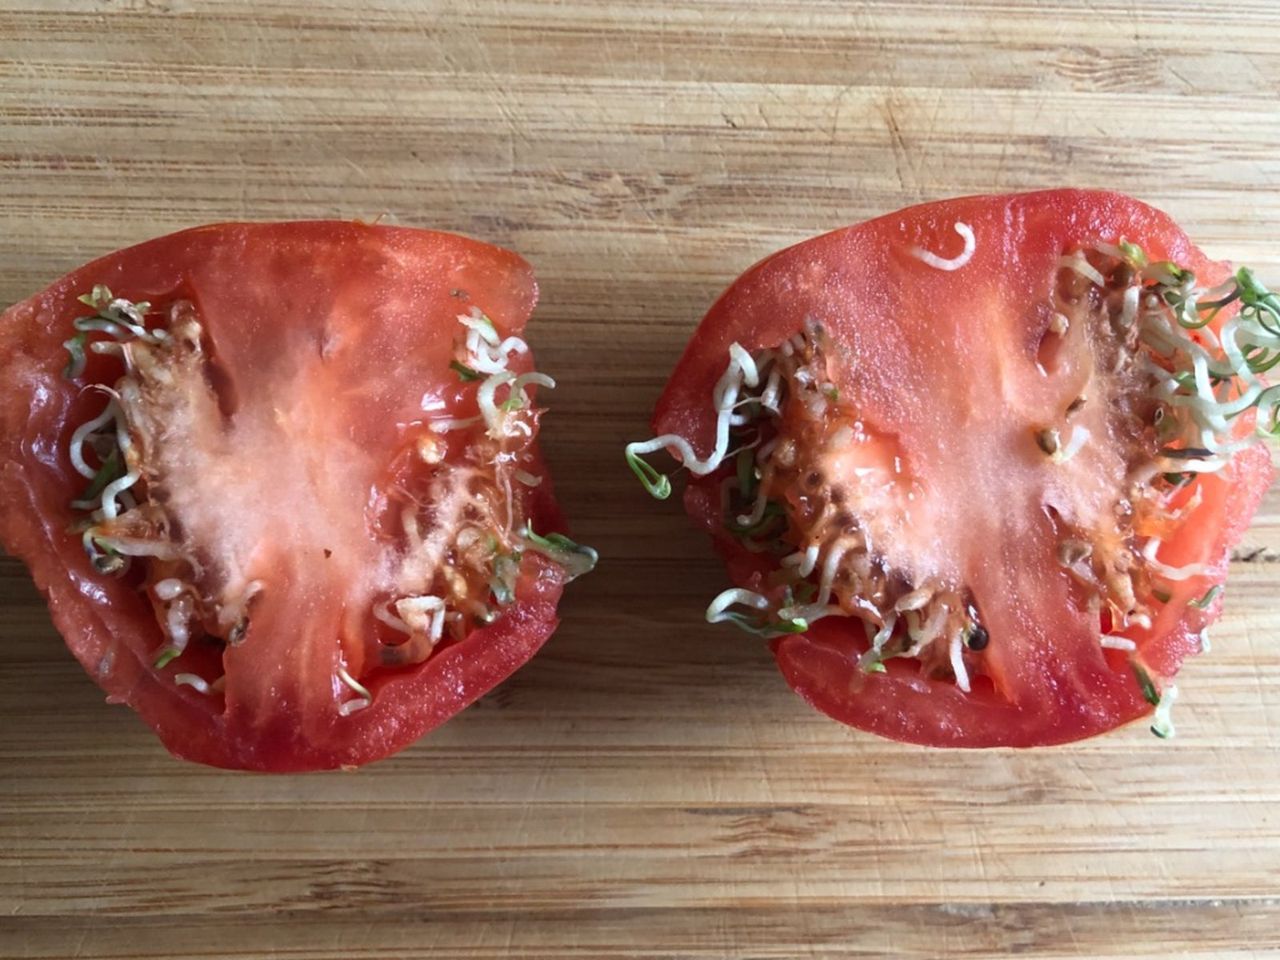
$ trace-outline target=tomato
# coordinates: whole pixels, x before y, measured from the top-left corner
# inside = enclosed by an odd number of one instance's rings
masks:
[[[462,709],[528,661],[553,631],[562,587],[595,556],[568,541],[537,446],[536,385],[554,385],[533,370],[522,332],[538,295],[530,267],[513,253],[449,234],[343,222],[211,225],[163,237],[95,260],[0,315],[4,401],[0,408],[0,541],[27,564],[67,645],[111,701],[134,707],[174,755],[217,766],[261,770],[305,770],[360,765],[398,750]]]
[[[714,538],[736,586],[711,605],[708,620],[731,619],[768,638],[785,680],[805,699],[836,720],[892,738],[921,744],[971,747],[1060,743],[1098,734],[1160,708],[1153,729],[1166,734],[1173,676],[1217,614],[1229,556],[1272,478],[1269,456],[1246,438],[1259,407],[1272,408],[1261,374],[1274,361],[1279,302],[1248,275],[1207,259],[1165,214],[1115,193],[1062,190],[928,203],[801,243],[755,264],[720,297],[697,329],[655,409],[654,440],[628,448],[632,465],[651,492],[665,497],[670,483],[638,457],[666,448],[689,470],[685,507]],[[1218,337],[1227,335],[1247,360],[1224,356]]]

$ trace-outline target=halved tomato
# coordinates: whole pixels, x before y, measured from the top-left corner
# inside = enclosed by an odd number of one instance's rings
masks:
[[[690,514],[714,536],[735,585],[712,603],[708,620],[730,620],[769,639],[784,677],[798,693],[835,719],[893,738],[936,746],[1042,745],[1092,736],[1157,709],[1154,730],[1167,736],[1175,671],[1204,644],[1204,628],[1217,616],[1228,557],[1272,477],[1269,456],[1250,437],[1262,406],[1272,427],[1276,397],[1261,378],[1280,356],[1280,302],[1249,274],[1206,259],[1166,215],[1115,193],[1063,190],[1022,195],[966,198],[915,207],[799,244],[757,264],[735,282],[704,318],[656,407],[653,440],[628,447],[630,464],[653,494],[665,497],[671,484],[642,457],[665,448],[692,474],[684,498]]]
[[[536,386],[555,386],[533,366],[522,332],[537,298],[530,266],[510,252],[453,235],[344,222],[215,225],[167,236],[98,259],[0,315],[4,404],[0,405],[0,542],[28,564],[70,649],[113,701],[134,707],[175,755],[218,766],[264,770],[303,770],[358,765],[394,752],[459,711],[527,661],[553,631],[563,583],[595,562],[593,553],[568,541],[537,446]]]

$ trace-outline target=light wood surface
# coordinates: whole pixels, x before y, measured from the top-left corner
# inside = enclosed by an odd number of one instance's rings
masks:
[[[1280,496],[1273,492],[1240,551],[1213,651],[1183,673],[1175,742],[1158,742],[1142,726],[1061,750],[940,753],[883,742],[824,720],[787,691],[761,644],[700,622],[705,601],[724,584],[717,562],[674,505],[649,502],[619,460],[621,443],[644,434],[649,406],[697,319],[724,285],[761,255],[806,236],[931,197],[1068,184],[1121,188],[1171,211],[1210,253],[1251,263],[1280,283],[1280,8],[1269,0],[1124,2],[568,2],[0,0],[0,302],[17,300],[94,255],[183,226],[215,220],[377,216],[461,232],[518,249],[538,268],[543,294],[531,336],[542,367],[561,379],[545,441],[574,530],[604,556],[598,572],[570,590],[561,630],[536,661],[477,706],[404,754],[355,774],[269,778],[209,771],[171,760],[135,716],[106,704],[63,647],[19,564],[0,561],[0,955],[20,957],[450,958],[1151,957],[1280,956]]]

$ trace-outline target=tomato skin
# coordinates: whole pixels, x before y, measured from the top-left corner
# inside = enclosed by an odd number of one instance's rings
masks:
[[[469,307],[469,294],[483,296],[483,308],[503,334],[520,335],[538,297],[530,266],[514,253],[454,235],[344,221],[272,224],[224,224],[196,228],[124,249],[88,264],[0,315],[2,398],[0,405],[0,544],[27,564],[69,648],[111,701],[134,707],[175,755],[215,766],[270,771],[326,769],[363,764],[400,749],[474,701],[527,661],[553,632],[564,576],[557,565],[528,553],[512,604],[496,622],[442,647],[423,664],[380,680],[372,706],[343,718],[333,712],[332,676],[339,647],[303,651],[301,672],[281,688],[271,676],[273,644],[232,648],[245,698],[219,711],[208,698],[151,667],[162,637],[149,603],[131,584],[95,573],[71,527],[76,520],[69,505],[84,484],[67,458],[66,437],[87,416],[83,385],[63,378],[71,319],[85,312],[75,298],[101,283],[127,299],[156,301],[180,295],[194,301],[218,344],[220,362],[236,376],[232,391],[270,390],[258,375],[269,358],[297,354],[300,344],[322,351],[346,344],[343,373],[370,388],[359,403],[333,394],[335,414],[351,437],[368,448],[394,443],[398,409],[422,396],[423,384],[394,376],[399,369],[426,370],[446,393],[457,380],[448,368],[459,314]],[[548,477],[537,489],[521,492],[528,515],[539,532],[565,529]],[[281,567],[300,580],[319,559],[283,557]],[[90,355],[88,380],[95,380],[108,362]],[[308,615],[284,610],[278,623]]]
[[[1167,215],[1123,195],[1098,191],[1061,190],[1019,195],[963,198],[914,207],[806,241],[767,257],[746,271],[713,305],[688,345],[654,411],[654,435],[679,433],[701,452],[712,446],[716,419],[708,399],[734,341],[751,352],[775,346],[800,329],[807,316],[820,318],[856,369],[864,395],[880,403],[880,421],[897,424],[927,417],[936,384],[959,379],[930,358],[943,355],[982,370],[983,342],[994,337],[1025,338],[1020,317],[1004,318],[1001,304],[1024,308],[1040,296],[1057,256],[1076,245],[1123,236],[1145,248],[1151,260],[1170,260],[1191,268],[1206,286],[1228,277],[1228,266],[1207,260]],[[1017,585],[1010,583],[1012,621],[1040,624],[1020,644],[1002,691],[981,677],[967,695],[951,681],[923,679],[913,663],[890,659],[885,673],[864,673],[855,662],[866,646],[860,625],[838,618],[821,619],[806,632],[777,638],[770,644],[786,682],[817,709],[842,722],[900,741],[941,747],[1033,746],[1066,742],[1098,734],[1149,713],[1125,652],[1080,645],[1084,622],[1069,623],[1066,576],[1038,544],[1009,547],[993,537],[993,554],[1019,554],[1004,566],[1020,572]],[[1201,481],[1206,497],[1195,518],[1161,552],[1167,563],[1205,562],[1212,572],[1184,586],[1138,643],[1138,654],[1150,670],[1167,679],[1199,648],[1198,634],[1220,613],[1220,600],[1203,612],[1185,603],[1225,580],[1228,557],[1273,478],[1270,457],[1261,447],[1239,453],[1230,467]],[[721,519],[719,474],[691,480],[684,495],[687,512],[712,535],[735,586],[758,590],[771,565],[725,532]],[[972,261],[954,274],[924,266],[908,253],[912,245],[953,257],[961,243],[951,229],[956,222],[969,223],[980,239]],[[894,311],[928,319],[931,328],[886,320]],[[989,325],[965,325],[970,317],[983,318],[983,303],[990,304]],[[896,330],[904,341],[876,339],[885,329]]]

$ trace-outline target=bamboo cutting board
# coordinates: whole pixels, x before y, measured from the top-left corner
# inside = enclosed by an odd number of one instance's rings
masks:
[[[695,322],[723,286],[759,256],[807,236],[928,198],[1068,184],[1120,188],[1171,211],[1211,254],[1250,263],[1280,284],[1280,10],[1269,0],[1047,2],[568,2],[265,0],[0,0],[0,302],[13,302],[94,255],[187,225],[225,219],[377,216],[465,233],[519,250],[538,268],[543,294],[531,336],[542,367],[560,379],[545,444],[576,533],[603,554],[598,572],[570,589],[561,630],[533,663],[481,703],[402,755],[355,774],[269,777],[227,774],[174,762],[130,712],[109,707],[62,646],[20,565],[0,561],[0,955],[20,957],[448,958],[1161,957],[1280,956],[1280,496],[1273,492],[1239,552],[1213,652],[1185,670],[1172,744],[1137,727],[1088,743],[1046,751],[929,752],[851,732],[816,715],[786,689],[759,642],[700,623],[705,602],[725,584],[716,560],[673,503],[651,503],[621,464],[621,444],[645,434],[648,409]]]

